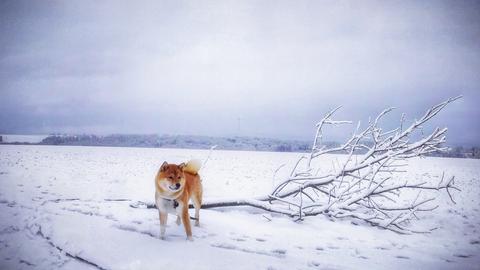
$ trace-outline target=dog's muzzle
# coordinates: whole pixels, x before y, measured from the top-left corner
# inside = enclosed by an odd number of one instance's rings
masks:
[[[181,184],[179,183],[174,184],[176,185],[169,185],[168,188],[173,191],[177,191],[179,188],[180,190]]]

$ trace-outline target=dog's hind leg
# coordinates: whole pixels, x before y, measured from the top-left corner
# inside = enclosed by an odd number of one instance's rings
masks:
[[[199,212],[201,207],[202,201],[202,191],[200,190],[199,192],[192,194],[192,198],[193,204],[195,208],[195,226],[199,226],[200,225],[199,220]]]

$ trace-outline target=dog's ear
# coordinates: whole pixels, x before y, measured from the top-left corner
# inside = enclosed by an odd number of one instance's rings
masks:
[[[183,171],[186,166],[186,164],[184,163],[182,163],[178,165],[181,170]]]
[[[168,166],[168,164],[165,160],[161,166],[160,171],[162,171],[162,172],[166,170]]]

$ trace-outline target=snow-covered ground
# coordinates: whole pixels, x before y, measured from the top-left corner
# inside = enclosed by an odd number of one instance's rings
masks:
[[[299,223],[283,216],[272,215],[248,208],[235,208],[201,211],[201,227],[193,227],[194,242],[186,241],[183,227],[176,226],[174,217],[169,217],[166,242],[158,239],[159,225],[157,210],[129,207],[136,201],[152,202],[154,197],[153,178],[162,161],[181,162],[193,158],[205,158],[208,151],[196,150],[132,148],[39,146],[0,145],[0,269],[249,269],[480,269],[480,160],[435,158],[412,159],[406,176],[412,179],[430,178],[437,179],[444,171],[447,176],[455,175],[457,185],[463,190],[454,194],[457,204],[452,204],[444,194],[438,197],[439,208],[435,212],[425,214],[418,225],[439,227],[430,234],[401,235],[348,220],[331,220],[323,216],[311,217]],[[282,163],[293,164],[300,154],[288,153],[225,151],[215,151],[202,171],[205,198],[224,197],[249,197],[263,194],[271,190],[273,173]],[[328,167],[337,156],[332,155],[324,158],[321,163]]]

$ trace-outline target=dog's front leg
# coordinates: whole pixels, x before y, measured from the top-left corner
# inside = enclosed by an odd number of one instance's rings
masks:
[[[159,210],[160,228],[160,238],[164,240],[165,238],[166,225],[167,223],[168,213],[166,212],[163,213],[163,212]]]
[[[182,214],[182,221],[184,225],[185,230],[187,235],[187,240],[193,241],[192,233],[191,228],[190,219],[188,211],[188,203],[186,206],[182,205],[182,210],[181,208]]]

